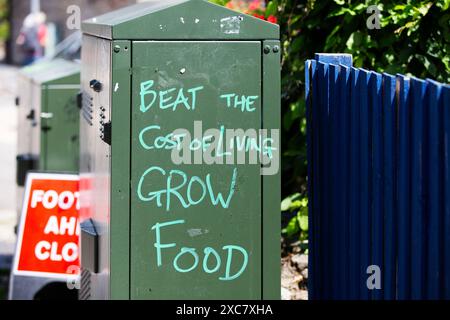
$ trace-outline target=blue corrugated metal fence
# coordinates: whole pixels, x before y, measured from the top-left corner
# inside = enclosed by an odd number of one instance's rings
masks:
[[[430,80],[422,80],[401,75],[394,76],[352,67],[352,55],[317,54],[315,60],[306,61],[306,91],[308,130],[308,175],[310,226],[310,243],[309,290],[311,299],[450,299],[450,86]]]

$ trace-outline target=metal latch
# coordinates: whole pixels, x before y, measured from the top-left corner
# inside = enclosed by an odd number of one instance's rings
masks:
[[[109,145],[111,145],[112,126],[111,122],[110,122],[103,124],[100,128],[100,133],[101,131],[100,137],[102,140],[103,141]]]
[[[96,92],[100,92],[102,90],[102,86],[101,82],[95,79],[90,81],[90,88],[94,90]]]
[[[35,120],[35,111],[33,108],[28,115],[27,114],[26,119],[31,120]]]
[[[31,121],[31,123],[32,127],[36,127],[37,125],[36,117],[36,113],[34,109],[32,109],[28,115],[27,114],[26,119]]]
[[[52,114],[54,113],[48,113],[42,112],[40,116],[42,118],[40,119],[48,120],[52,119],[54,115]],[[51,127],[48,125],[42,125],[41,129],[43,132],[47,132],[51,130]]]

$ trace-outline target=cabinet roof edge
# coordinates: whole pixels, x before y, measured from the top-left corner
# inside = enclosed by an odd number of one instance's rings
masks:
[[[68,78],[79,75],[81,70],[81,67],[79,63],[74,62],[61,59],[57,59],[53,60],[43,60],[26,67],[23,67],[19,72],[21,75],[30,79],[35,83],[43,85],[50,84],[56,81],[61,81],[66,78]]]
[[[84,21],[82,25],[82,33],[112,40],[251,40],[280,39],[280,34],[279,26],[255,17],[240,13],[204,0],[154,0],[127,7]]]

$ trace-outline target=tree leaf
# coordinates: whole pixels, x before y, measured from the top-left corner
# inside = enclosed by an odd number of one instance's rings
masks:
[[[273,0],[269,2],[266,9],[266,17],[273,16],[277,14],[278,8],[278,2],[277,0]]]
[[[288,237],[292,237],[300,232],[301,229],[300,228],[297,217],[293,217],[289,222],[287,226],[284,230],[284,232]]]
[[[302,215],[298,215],[297,217],[299,224],[301,230],[307,232],[308,230],[308,216]]]
[[[296,193],[284,199],[281,204],[281,211],[284,212],[290,210],[291,207],[294,201],[298,199],[301,195],[298,193]]]

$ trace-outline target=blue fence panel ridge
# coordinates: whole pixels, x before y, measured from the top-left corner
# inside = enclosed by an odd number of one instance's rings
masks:
[[[353,67],[351,54],[316,54],[315,59],[306,61],[305,76],[306,93],[309,217],[310,232],[309,249],[309,299],[364,300],[450,299],[450,86],[428,79],[424,80],[399,74],[395,76]]]

